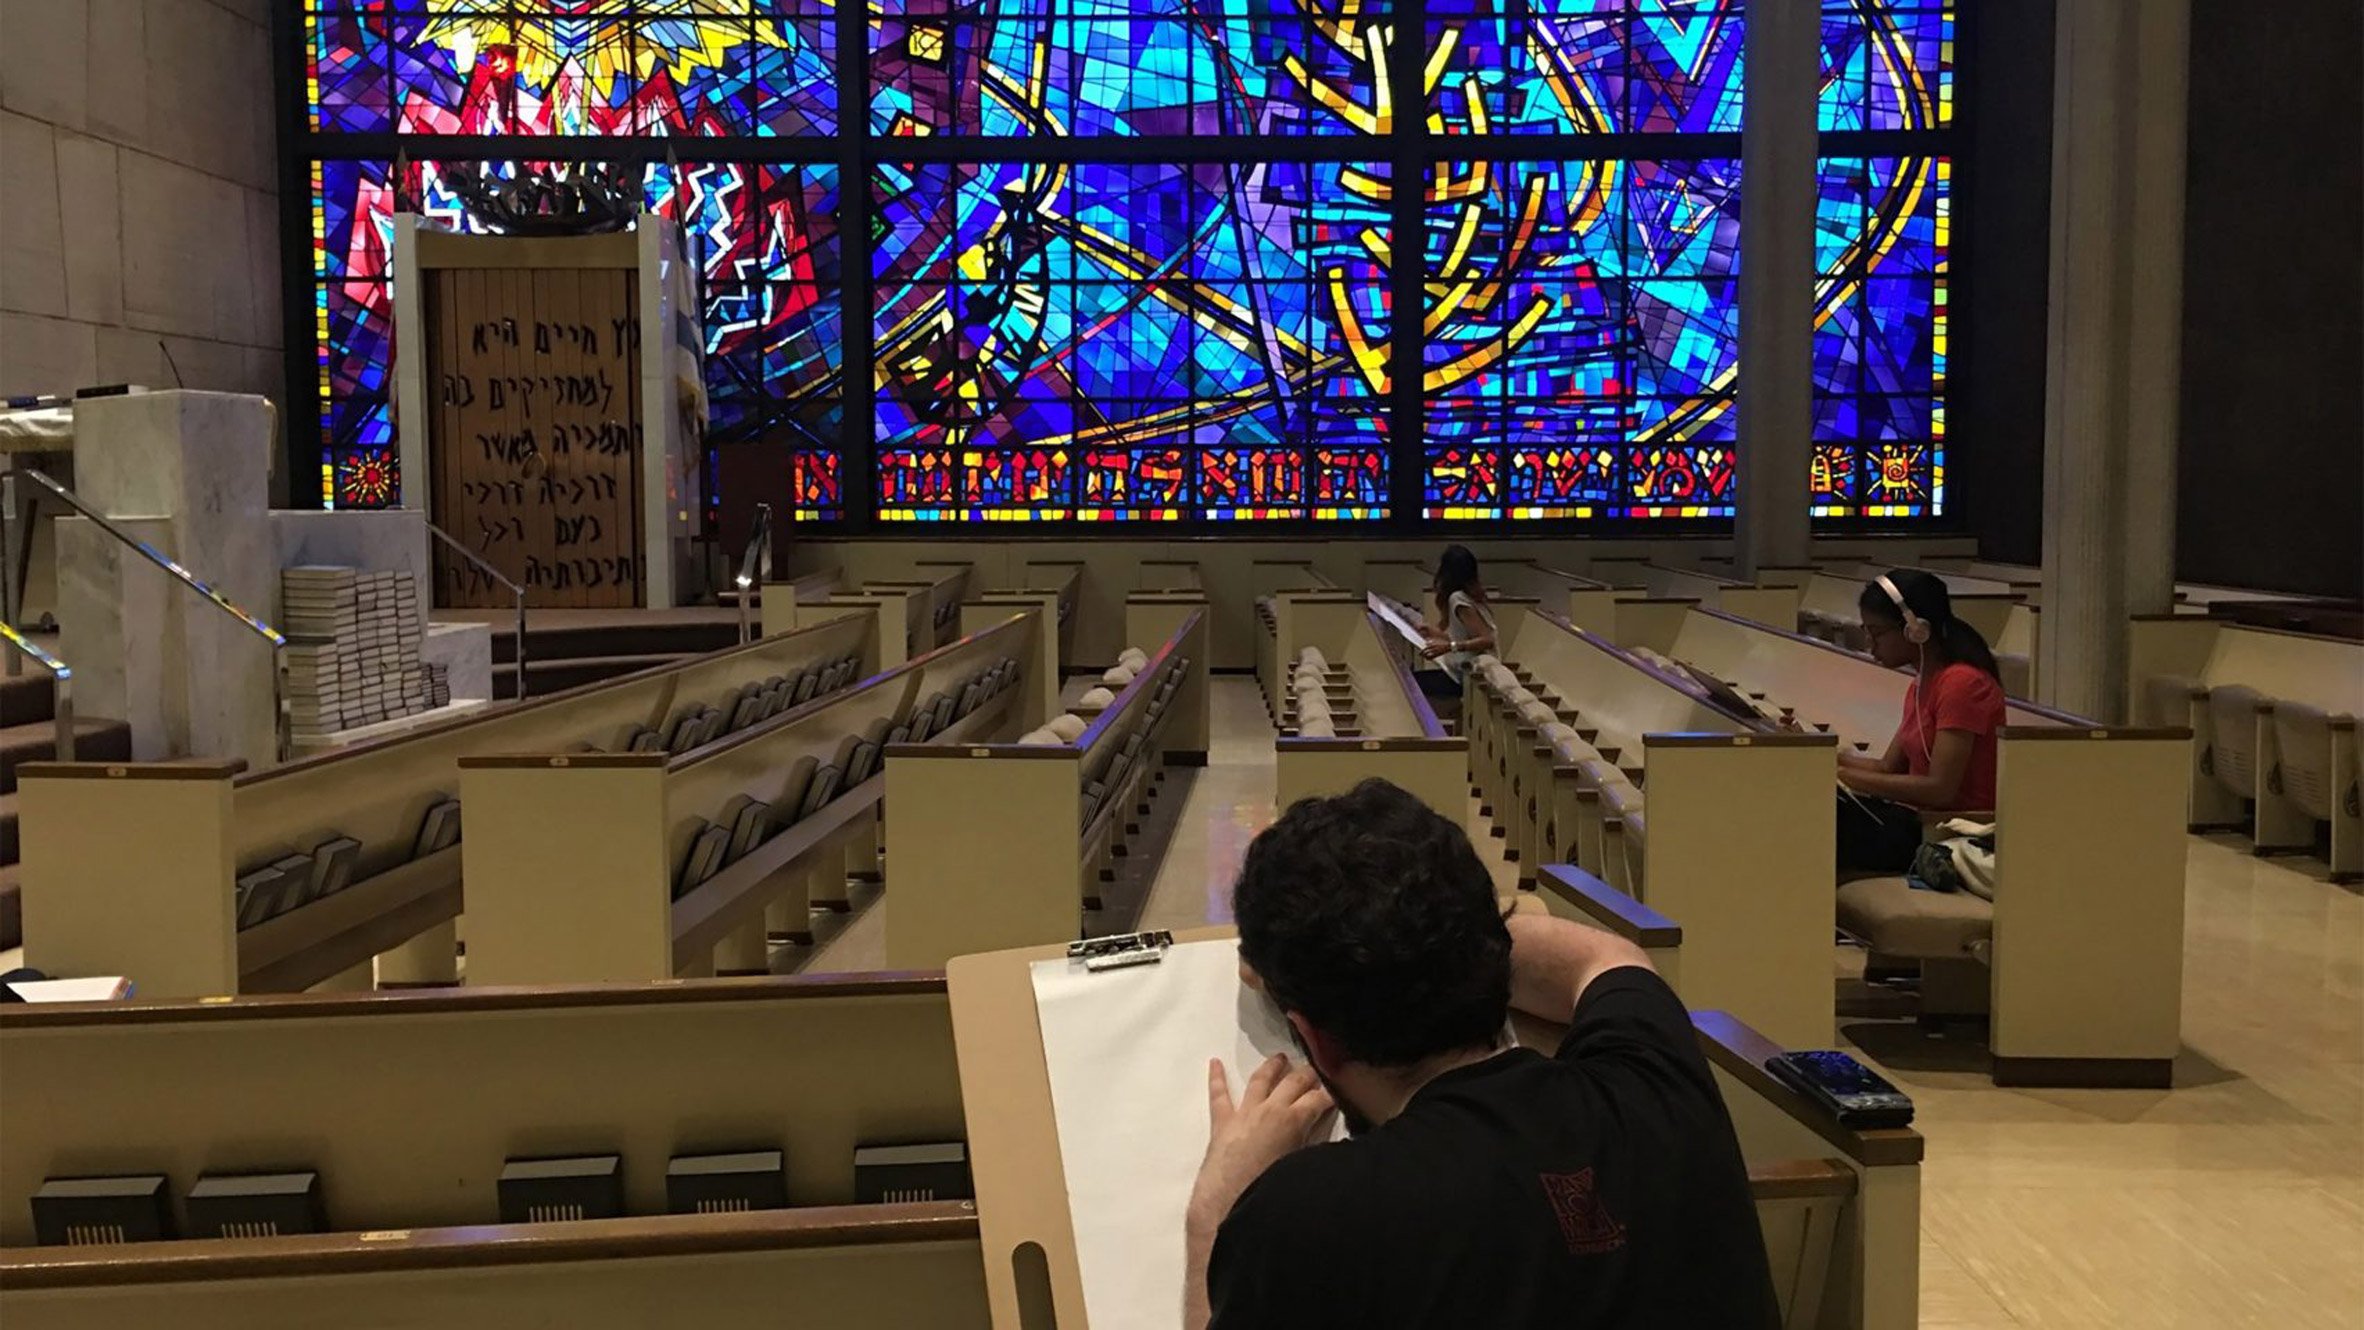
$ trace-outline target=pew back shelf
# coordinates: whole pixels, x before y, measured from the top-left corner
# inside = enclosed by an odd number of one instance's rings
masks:
[[[887,784],[877,768],[896,733],[926,744],[1000,737],[1037,664],[1042,636],[1053,631],[1038,611],[1018,611],[997,624],[821,699],[678,754],[491,754],[462,760],[462,784],[473,821],[462,847],[471,883],[469,982],[495,984],[629,981],[765,969],[770,934],[810,935],[809,909],[847,907],[849,877],[878,875],[881,808]]]
[[[1464,708],[1480,794],[1528,882],[1542,864],[1569,863],[1654,910],[1686,920],[1685,948],[1699,958],[1687,998],[1696,1004],[1728,1007],[1788,1043],[1819,1047],[1830,1040],[1833,1018],[1830,893],[1835,875],[1829,792],[1835,777],[1836,741],[1826,735],[1771,733],[1754,713],[1727,711],[1700,685],[1549,612],[1530,613],[1504,660],[1484,663],[1471,672]]]
[[[256,772],[202,763],[32,765],[25,768],[22,798],[29,964],[60,974],[124,973],[154,995],[296,990],[345,974],[411,942],[415,968],[392,978],[449,983],[456,950],[450,929],[462,906],[457,807],[462,757],[507,748],[624,750],[640,739],[726,725],[753,690],[803,683],[833,689],[865,672],[877,653],[875,631],[865,619],[845,619]],[[286,891],[282,912],[241,917],[238,878],[337,838],[352,840],[348,886],[329,894],[321,881]]]
[[[888,859],[896,868],[898,886],[885,897],[887,962],[899,968],[937,966],[962,953],[1080,936],[1088,912],[1103,903],[1101,889],[1143,825],[1141,810],[1168,766],[1202,765],[1206,759],[1210,614],[1206,601],[1188,593],[1136,593],[1127,599],[1127,636],[1148,651],[1148,661],[1071,742],[974,742],[888,747],[885,774],[889,806],[925,810],[888,822]]]
[[[1909,891],[1898,878],[1870,878],[1840,885],[1839,924],[1879,953],[1922,966],[1924,1015],[1988,1018],[1995,1080],[2005,1084],[2165,1085],[2180,1047],[2185,849],[2184,820],[2192,731],[2180,726],[2109,726],[2023,701],[2009,700],[1998,740],[1997,807],[1973,818],[1995,823],[1995,879],[1991,904],[1976,897]],[[1757,691],[1863,749],[1883,752],[1900,719],[1908,675],[1802,635],[1692,606],[1659,648]],[[2105,1005],[2083,999],[2098,982],[2116,997]]]
[[[1426,635],[1385,594],[1370,592],[1359,598],[1330,596],[1294,600],[1289,609],[1295,651],[1319,650],[1338,689],[1325,691],[1339,721],[1334,735],[1304,734],[1303,703],[1292,697],[1292,709],[1281,718],[1301,728],[1280,733],[1275,740],[1276,807],[1285,808],[1302,798],[1342,793],[1365,779],[1386,779],[1458,823],[1466,817],[1468,741],[1446,729],[1412,674]],[[1287,672],[1291,685],[1301,674],[1302,666],[1292,663]]]
[[[46,1088],[40,1101],[13,1099],[0,1157],[0,1316],[10,1326],[239,1325],[316,1322],[323,1300],[384,1326],[502,1325],[567,1309],[570,1326],[646,1325],[650,1309],[749,1312],[785,1297],[861,1330],[922,1324],[985,1326],[973,1214],[964,1204],[856,1205],[853,1154],[860,1145],[966,1138],[942,975],[878,974],[692,983],[277,996],[21,1007],[0,1011],[0,1060]],[[78,1248],[34,1248],[27,1199],[46,1176],[162,1172],[180,1198],[200,1175],[293,1168],[319,1173],[331,1234]],[[496,1180],[508,1158],[576,1153],[621,1155],[627,1220],[498,1226]],[[782,1151],[791,1210],[667,1217],[666,1161],[678,1155],[761,1148]],[[940,1291],[917,1294],[896,1286],[922,1277]]]

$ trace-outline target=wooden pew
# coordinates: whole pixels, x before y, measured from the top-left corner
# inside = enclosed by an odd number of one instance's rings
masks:
[[[762,584],[760,602],[763,612],[763,632],[768,636],[792,630],[796,623],[796,606],[818,603],[836,593],[844,582],[839,567],[832,565],[800,574],[784,574]]]
[[[1906,559],[1891,563],[1863,559],[1839,558],[1820,561],[1817,566],[1822,571],[1860,584],[1900,568],[1922,571],[1943,580],[1950,595],[1956,597],[2018,597],[2024,600],[2032,595],[2040,596],[2041,576],[2027,578],[1990,576],[1964,568],[1954,561]]]
[[[888,747],[885,790],[891,808],[919,810],[888,823],[888,857],[898,877],[886,899],[886,955],[895,968],[937,966],[959,954],[1076,938],[1082,934],[1085,911],[1096,908],[1113,859],[1130,852],[1127,837],[1138,833],[1141,806],[1172,749],[1204,763],[1210,615],[1204,602],[1182,597],[1138,597],[1127,606],[1128,636],[1149,652],[1149,662],[1073,742],[1035,745],[988,741]]]
[[[2324,600],[2306,593],[2180,581],[2174,587],[2177,614],[2229,617],[2257,624],[2251,616],[2333,619],[2344,608],[2352,615],[2355,603]],[[1921,559],[1918,565],[1933,571],[1944,569],[2009,584],[2026,594],[2030,606],[2040,606],[2043,572],[2040,566],[1965,557],[1934,556]],[[2264,623],[2259,626],[2293,627],[2285,623]],[[2300,628],[2296,631],[2328,631]]]
[[[1060,711],[1064,656],[1061,648],[1068,632],[1063,624],[1058,631],[1036,634],[1034,659],[1027,665],[1025,676],[1027,695],[1013,705],[1011,729],[1020,734],[1038,727]],[[1058,623],[1058,616],[1072,605],[1058,588],[986,591],[963,603],[959,621],[959,635],[964,638],[981,633],[1019,613],[1035,613],[1043,623]]]
[[[1286,635],[1285,615],[1279,599],[1287,595],[1346,591],[1309,561],[1300,559],[1255,559],[1251,565],[1252,606],[1257,623],[1256,675],[1265,694],[1268,712],[1277,716],[1279,701],[1279,667],[1283,660],[1280,642]]]
[[[1426,637],[1387,598],[1369,592],[1361,605],[1330,600],[1311,601],[1295,606],[1293,622],[1299,643],[1317,648],[1345,685],[1344,724],[1329,737],[1285,732],[1275,740],[1276,807],[1285,808],[1305,797],[1342,793],[1367,778],[1381,778],[1396,784],[1457,823],[1465,822],[1468,810],[1468,742],[1447,732],[1411,674]],[[1302,714],[1286,717],[1302,725]]]
[[[1645,593],[1638,587],[1624,587],[1532,561],[1528,562],[1529,576],[1522,578],[1515,576],[1505,583],[1507,588],[1538,596],[1543,605],[1558,612],[1572,624],[1606,636],[1615,634],[1617,600]]]
[[[1713,572],[1660,562],[1640,557],[1617,556],[1596,558],[1591,562],[1594,575],[1627,586],[1638,586],[1654,598],[1696,598],[1704,604],[1749,617],[1784,623],[1794,622],[1800,589],[1788,583],[1758,585]]]
[[[1734,1124],[1751,1180],[1786,1328],[1843,1327],[1847,1330],[1911,1330],[1919,1324],[1920,1165],[1924,1155],[1924,1139],[1911,1128],[1860,1130],[1848,1128],[1764,1069],[1785,1048],[1729,1012],[1694,1009],[1692,1018]],[[1828,1200],[1839,1197],[1834,1214]]]
[[[2364,644],[2185,615],[2134,616],[2129,625],[2129,712],[2144,723],[2189,727],[2193,733],[2186,822],[2192,829],[2247,825],[2258,854],[2310,852],[2318,823],[2328,823],[2330,876],[2340,882],[2364,878],[2364,821],[2359,815],[2360,770],[2356,718],[2364,713]]]
[[[436,983],[456,979],[454,922],[462,912],[461,847],[421,840],[434,808],[461,796],[460,759],[471,754],[517,748],[622,750],[731,725],[750,691],[810,681],[807,698],[867,674],[879,648],[872,620],[843,618],[804,630],[252,773],[208,763],[30,765],[21,772],[28,963],[54,974],[124,974],[156,997],[299,990],[334,979],[367,987],[372,959],[385,983]],[[252,907],[242,922],[238,878],[342,836],[356,842],[347,885],[266,917]]]
[[[1643,950],[1656,972],[1682,993],[1680,951],[1683,933],[1679,924],[1574,864],[1547,864],[1540,867],[1534,895],[1550,914],[1615,934]]]
[[[1991,905],[1974,896],[1911,891],[1899,877],[1845,883],[1839,890],[1840,923],[1882,953],[1921,962],[1927,996],[1970,991],[1991,1014],[1995,1080],[2003,1084],[2080,1083],[2166,1085],[2179,1047],[2185,852],[2183,814],[2191,732],[2183,727],[2108,727],[2030,703],[2011,701],[1999,740],[1995,898]],[[1706,609],[1691,608],[1678,631],[1656,648],[1755,693],[1863,749],[1883,752],[1900,719],[1907,675],[1819,641]],[[1977,1009],[1936,1011],[1924,1002],[1927,1015],[1979,1015]]]
[[[1258,597],[1253,606],[1255,625],[1254,675],[1269,716],[1275,718],[1279,715],[1279,691],[1282,684],[1277,612],[1271,597]]]
[[[1464,707],[1482,794],[1527,876],[1540,864],[1570,860],[1655,910],[1684,920],[1693,1003],[1728,1007],[1794,1046],[1821,1047],[1831,1038],[1833,1011],[1830,890],[1835,874],[1828,791],[1834,779],[1835,742],[1826,736],[1765,733],[1756,719],[1724,713],[1699,687],[1549,613],[1531,614],[1511,649],[1516,662],[1473,670]]]
[[[1928,572],[1945,583],[1957,617],[1980,632],[1991,644],[2008,632],[2007,618],[2013,608],[2036,605],[2039,587],[1972,576],[1942,566],[1922,567],[1909,561],[1893,564],[1848,559],[1821,561],[1801,603],[1801,612],[1844,631],[1826,636],[1860,650],[1862,646],[1859,600],[1864,585],[1901,567]],[[1743,614],[1747,618],[1785,628],[1793,625],[1775,619]]]
[[[1866,1132],[1848,1129],[1764,1069],[1781,1047],[1727,1012],[1697,1009],[1686,982],[1682,926],[1571,865],[1546,867],[1539,890],[1513,906],[1523,912],[1538,909],[1612,933],[1643,949],[1655,970],[1694,1008],[1693,1021],[1742,1146],[1784,1327],[1892,1327],[1904,1330],[1918,1325],[1919,1167],[1922,1139],[1909,1128]],[[1556,1048],[1564,1028],[1516,1015],[1520,1043],[1548,1051]]]
[[[1338,590],[1342,588],[1334,579],[1318,569],[1310,559],[1254,559],[1252,563],[1258,595],[1282,591]]]
[[[966,1133],[942,976],[867,975],[697,983],[12,1007],[0,1013],[0,1061],[45,1093],[11,1097],[0,1158],[0,1321],[12,1326],[197,1327],[345,1323],[390,1327],[663,1325],[700,1313],[776,1318],[783,1306],[831,1327],[987,1326],[973,1208],[958,1200],[905,1205],[857,1205],[852,1155],[860,1145],[963,1140]],[[201,1175],[293,1169],[318,1172],[333,1234],[35,1249],[27,1200],[47,1176],[161,1172],[179,1199]],[[574,1153],[622,1155],[627,1219],[501,1226],[494,1186],[505,1159]],[[665,1216],[665,1165],[674,1155],[781,1149],[792,1210]]]
[[[2042,680],[2039,672],[2041,620],[2039,609],[2033,604],[2013,601],[2005,605],[2001,626],[1992,634],[1984,634],[1995,657],[2006,693],[2014,698],[2033,699],[2039,695]],[[1976,609],[1982,602],[1965,600],[1954,603]]]
[[[1424,624],[1436,618],[1433,568],[1417,559],[1376,559],[1364,561],[1362,586],[1366,592],[1380,595],[1409,612],[1415,624]]]
[[[461,760],[462,789],[472,822],[462,850],[471,887],[468,980],[472,984],[640,981],[765,969],[768,932],[809,935],[809,908],[847,909],[849,877],[877,877],[883,753],[892,744],[992,743],[1010,733],[1010,713],[1034,692],[1026,673],[1040,664],[1040,639],[1051,630],[1038,611],[1019,611],[998,624],[822,699],[677,754],[477,755]]]
[[[965,1202],[853,1205],[852,1150],[864,1143],[957,1140],[967,1135],[941,975],[863,975],[702,983],[20,1008],[0,1013],[0,1054],[47,1088],[1,1142],[0,1314],[13,1327],[237,1326],[310,1323],[323,1305],[385,1327],[509,1326],[531,1318],[589,1327],[640,1325],[701,1313],[772,1315],[785,1306],[835,1328],[989,1325],[976,1214]],[[1731,1017],[1700,1011],[1694,1018],[1739,1132],[1787,1326],[1909,1326],[1918,1228],[1915,1133],[1847,1133],[1760,1071],[1773,1046]],[[199,1173],[284,1169],[294,1163],[321,1173],[332,1234],[34,1249],[26,1199],[45,1177],[104,1170],[164,1172],[180,1196]],[[572,1151],[623,1155],[630,1219],[494,1225],[493,1179],[507,1157]],[[675,1154],[779,1147],[796,1210],[663,1217],[663,1162]],[[149,1092],[157,1076],[187,1090],[171,1098]]]
[[[945,1201],[531,1224],[410,1228],[355,1234],[37,1249],[0,1253],[0,1310],[10,1326],[52,1330],[244,1330],[252,1326],[321,1324],[322,1307],[334,1306],[339,1323],[423,1330],[499,1330],[532,1323],[619,1330],[656,1324],[760,1323],[790,1308],[810,1323],[861,1330],[989,1326],[974,1204]]]
[[[1166,709],[1172,713],[1165,719],[1160,751],[1164,765],[1171,767],[1205,767],[1212,738],[1212,710],[1206,682],[1212,671],[1211,655],[1196,652],[1197,636],[1213,632],[1209,604],[1202,594],[1186,591],[1140,591],[1129,594],[1126,600],[1127,637],[1135,642],[1154,643],[1185,637],[1192,659],[1182,666],[1183,680],[1175,685]],[[1195,628],[1189,623],[1193,616],[1203,616],[1206,622]]]
[[[1984,636],[1994,652],[2008,695],[2028,699],[2036,693],[2039,627],[2038,611],[2023,589],[1941,573],[1949,585],[1949,598],[1957,617]],[[1826,565],[1803,584],[1795,618],[1784,622],[1743,613],[1739,616],[1785,631],[1795,630],[1859,653],[1868,651],[1868,640],[1860,618],[1860,596],[1865,583],[1888,569],[1862,564],[1845,573],[1830,570],[1840,565]],[[1963,589],[1973,585],[1990,589]]]
[[[968,562],[918,560],[915,577],[904,579],[869,579],[860,588],[866,594],[904,597],[907,654],[913,657],[950,642],[957,633],[959,604],[966,596],[972,569]]]
[[[1187,592],[1204,594],[1205,588],[1202,573],[1195,560],[1145,560],[1140,561],[1136,590],[1156,592]]]
[[[1364,604],[1361,594],[1338,589],[1280,591],[1258,599],[1259,632],[1258,676],[1270,716],[1277,727],[1282,721],[1288,696],[1288,680],[1294,665],[1307,646],[1320,646],[1298,622],[1307,614],[1322,614],[1321,606],[1330,606],[1328,622],[1337,629],[1353,622],[1351,612]]]
[[[1062,667],[1075,659],[1074,644],[1079,618],[1086,566],[1079,560],[1028,560],[1025,566],[1024,587],[1029,590],[1055,592],[1058,597],[1058,621],[1057,655]]]
[[[1496,600],[1532,601],[1586,627],[1609,633],[1614,621],[1614,604],[1622,596],[1646,594],[1637,587],[1622,588],[1528,559],[1486,561],[1481,570],[1490,593]],[[1365,563],[1365,587],[1411,605],[1419,622],[1432,621],[1436,616],[1433,569],[1417,560],[1372,560]]]

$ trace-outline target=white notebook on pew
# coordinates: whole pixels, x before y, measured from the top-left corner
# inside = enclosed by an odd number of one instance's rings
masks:
[[[1240,983],[1235,939],[1172,945],[1159,962],[1093,972],[1076,960],[1036,961],[1032,975],[1089,1324],[1096,1330],[1172,1330],[1181,1316],[1184,1211],[1210,1134],[1205,1072],[1210,1058],[1223,1059],[1235,1100],[1253,1068],[1276,1051],[1301,1060],[1278,1008]]]
[[[81,978],[14,981],[9,984],[10,989],[20,1000],[29,1003],[89,1002],[118,1000],[129,997],[133,990],[132,980],[119,975]]]

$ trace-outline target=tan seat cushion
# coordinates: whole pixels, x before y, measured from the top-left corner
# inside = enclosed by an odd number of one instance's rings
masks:
[[[1839,927],[1867,942],[1875,952],[1922,959],[1959,959],[1972,954],[1973,947],[1989,941],[1993,927],[1992,903],[1966,892],[1943,893],[1914,890],[1901,876],[1861,878],[1837,888],[1837,918]]]
[[[1598,751],[1571,730],[1566,737],[1554,741],[1555,752],[1561,761],[1572,764],[1579,764],[1599,761]]]

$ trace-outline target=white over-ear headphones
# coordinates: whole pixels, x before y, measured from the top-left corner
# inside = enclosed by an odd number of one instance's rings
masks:
[[[1926,646],[1932,635],[1930,624],[1915,613],[1891,579],[1884,574],[1874,580],[1893,603],[1903,618],[1905,639],[1922,650],[1922,666],[1926,669]],[[1914,707],[1915,719],[1922,739],[1925,760],[1933,762],[1934,758],[1930,719],[1923,711],[1922,705],[1917,701]]]
[[[1899,590],[1887,575],[1881,575],[1875,579],[1876,584],[1881,588],[1902,615],[1906,639],[1916,645],[1925,645],[1932,635],[1929,623],[1916,614]]]

